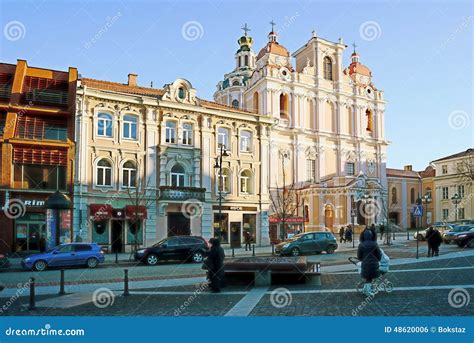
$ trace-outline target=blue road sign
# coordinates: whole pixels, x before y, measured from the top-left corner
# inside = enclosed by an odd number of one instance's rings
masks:
[[[416,217],[422,217],[423,215],[423,206],[421,205],[416,205],[415,207],[414,205],[413,215]]]

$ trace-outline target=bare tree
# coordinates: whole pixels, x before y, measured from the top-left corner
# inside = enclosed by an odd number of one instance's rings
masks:
[[[457,173],[461,179],[462,184],[463,183],[470,184],[474,179],[474,150],[470,149],[467,153],[465,157],[463,157],[462,161],[457,164]]]
[[[298,189],[296,186],[295,182],[287,183],[286,177],[285,160],[288,156],[282,153],[281,156],[281,162],[283,182],[281,186],[277,181],[275,189],[270,188],[270,192],[271,208],[274,215],[282,225],[283,229],[280,238],[284,238],[284,230],[286,230],[286,224],[289,218],[294,217],[297,213],[298,209],[301,205],[300,200],[297,194]]]

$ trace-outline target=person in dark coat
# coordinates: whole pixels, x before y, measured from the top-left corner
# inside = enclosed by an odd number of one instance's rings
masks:
[[[384,224],[381,224],[379,229],[380,233],[380,239],[383,240],[383,236],[384,234],[385,228]]]
[[[345,236],[345,230],[343,226],[342,225],[339,231],[340,241],[341,244],[344,240],[344,242],[346,241]]]
[[[207,253],[207,257],[204,263],[206,268],[208,271],[208,278],[210,282],[211,292],[220,292],[220,288],[224,286],[224,264],[225,254],[223,249],[220,245],[220,240],[216,238],[212,238],[208,241],[211,245],[210,251]]]
[[[365,239],[363,238],[364,234],[367,230],[372,232],[373,236],[375,237],[374,240],[377,241],[377,234],[374,228],[367,226],[366,226],[364,230],[360,233],[359,240],[361,242]]]
[[[251,251],[251,248],[252,236],[249,231],[245,231],[244,234],[245,251]]]
[[[361,262],[361,276],[366,279],[367,283],[371,283],[373,279],[377,278],[380,274],[379,267],[379,262],[382,258],[382,254],[378,246],[375,233],[370,229],[366,228],[361,234],[361,239],[360,243],[358,247],[357,257]]]
[[[350,225],[349,224],[346,228],[344,233],[345,237],[345,241],[352,242],[352,234],[353,234],[352,230],[352,226]]]
[[[428,246],[428,257],[438,256],[439,254],[439,246],[441,245],[442,241],[442,237],[439,231],[430,226],[427,231],[426,233],[426,237]]]

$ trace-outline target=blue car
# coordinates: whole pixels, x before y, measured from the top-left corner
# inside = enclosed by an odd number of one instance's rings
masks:
[[[49,267],[83,266],[94,268],[98,266],[98,264],[104,262],[104,255],[100,246],[95,243],[72,243],[68,244],[62,244],[44,253],[35,254],[25,257],[22,261],[22,267],[26,269],[33,269],[37,271],[42,271]]]

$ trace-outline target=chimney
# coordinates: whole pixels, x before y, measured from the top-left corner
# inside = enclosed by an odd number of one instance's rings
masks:
[[[405,171],[412,171],[412,165],[405,165],[404,168]]]
[[[138,75],[137,74],[133,74],[132,73],[128,74],[128,86],[137,86],[137,79]]]

